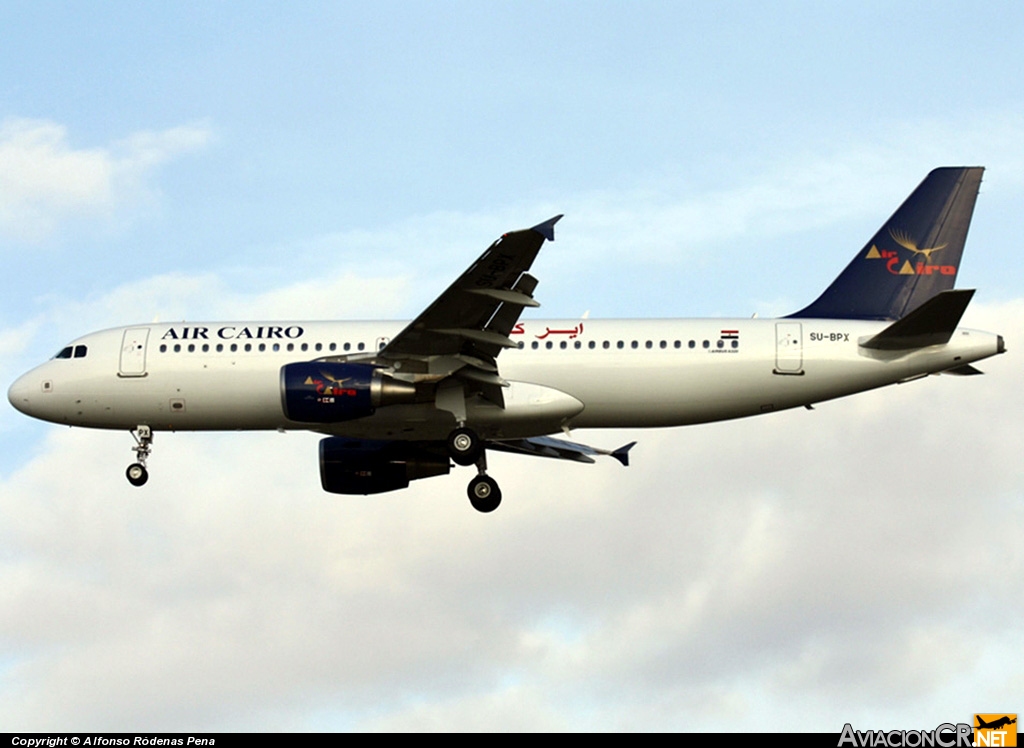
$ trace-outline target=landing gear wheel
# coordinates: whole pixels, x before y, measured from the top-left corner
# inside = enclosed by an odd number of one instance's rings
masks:
[[[497,509],[501,502],[501,492],[496,481],[486,475],[479,475],[470,482],[467,492],[473,508],[482,513],[488,513]]]
[[[483,444],[479,436],[470,429],[461,427],[452,431],[447,440],[447,446],[450,457],[459,465],[466,466],[476,463],[483,451]]]
[[[129,482],[134,486],[138,487],[144,485],[148,479],[148,471],[141,463],[134,463],[126,469],[126,476]]]
[[[148,481],[148,472],[145,466],[147,459],[151,453],[153,438],[152,429],[147,425],[138,425],[131,433],[137,445],[131,449],[136,453],[137,461],[129,466],[126,470],[126,477],[133,486],[140,487]]]

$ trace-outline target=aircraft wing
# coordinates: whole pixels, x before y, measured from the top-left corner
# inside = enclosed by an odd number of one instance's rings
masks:
[[[531,296],[538,281],[527,273],[545,239],[554,241],[554,225],[562,216],[558,215],[532,228],[506,233],[495,242],[445,291],[375,356],[383,363],[401,361],[403,371],[444,371],[444,367],[431,367],[430,362],[440,357],[451,357],[454,361],[451,371],[468,366],[465,378],[473,381],[477,387],[499,387],[505,383],[497,375],[496,357],[503,348],[517,346],[509,337],[524,307],[540,306]]]

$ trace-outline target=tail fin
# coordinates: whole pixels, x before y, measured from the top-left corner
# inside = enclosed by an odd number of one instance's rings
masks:
[[[933,170],[818,299],[805,308],[789,316],[794,318],[899,319],[942,291],[953,288],[982,177],[984,167],[946,167]]]

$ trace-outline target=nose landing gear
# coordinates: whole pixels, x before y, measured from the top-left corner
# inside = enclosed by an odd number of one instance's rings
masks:
[[[127,479],[133,486],[140,487],[148,481],[148,473],[145,464],[150,453],[153,440],[151,428],[146,425],[140,425],[131,433],[137,444],[132,449],[136,454],[137,461],[129,466],[126,470]]]

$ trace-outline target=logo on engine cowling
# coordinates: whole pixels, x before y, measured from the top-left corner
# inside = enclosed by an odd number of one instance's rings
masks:
[[[336,378],[325,372],[321,371],[320,374],[325,379],[315,379],[311,375],[307,377],[303,384],[309,386],[313,386],[318,396],[342,396],[353,397],[357,396],[357,390],[353,388],[342,387],[341,385],[353,377]]]
[[[374,367],[362,364],[311,362],[285,364],[282,368],[282,397],[284,413],[289,419],[301,422],[331,423],[367,416],[374,412],[371,394]]]

